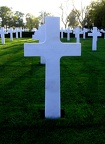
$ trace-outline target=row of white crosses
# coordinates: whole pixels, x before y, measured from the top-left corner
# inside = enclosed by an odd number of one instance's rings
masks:
[[[16,37],[18,40],[18,31],[20,34],[20,38],[22,38],[22,30],[23,32],[22,28],[17,28],[13,29],[12,26],[8,31],[9,34],[10,32],[10,39],[12,42],[13,38],[13,33],[16,33]]]
[[[76,42],[79,43],[80,41],[80,34],[83,34],[83,39],[87,38],[86,37],[85,35],[87,31],[88,33],[89,29],[83,28],[83,30],[82,30],[78,27],[73,30],[73,31],[68,28],[67,28],[65,31],[62,27],[60,31],[61,33],[61,38],[63,38],[63,32],[67,33],[67,39],[69,42],[70,38],[70,33],[74,32],[72,33],[74,33],[76,38]],[[99,30],[95,27],[92,28],[94,29],[90,31],[93,33],[89,33],[88,36],[93,36],[92,48],[93,52],[95,50],[97,50],[97,38],[95,37],[101,36],[100,32],[102,33],[103,32],[105,36],[105,32],[102,28],[100,31],[99,33]],[[38,29],[33,36],[33,39],[38,39],[40,43],[41,42],[45,40],[45,34],[44,29],[46,28],[42,29],[42,27],[46,27],[42,25],[38,28]],[[41,57],[41,61],[40,62],[41,64],[45,64],[45,59]]]
[[[64,56],[81,56],[81,44],[79,43],[62,43],[60,40],[59,31],[60,33],[60,18],[58,17],[46,17],[45,20],[45,40],[44,42],[36,43],[25,43],[24,46],[24,56],[30,57],[33,56],[43,56],[45,59],[45,68],[46,66],[45,75],[45,117],[48,118],[59,118],[61,117],[61,113],[60,94],[60,58]]]
[[[61,39],[65,38],[63,36],[64,31],[66,34],[67,32],[67,41],[71,40],[70,39],[70,33],[74,32],[69,28],[65,29],[65,31],[62,27],[60,31],[61,33]]]
[[[93,27],[93,30],[91,30],[91,33],[88,33],[88,36],[92,36],[93,37],[92,42],[92,51],[96,51],[97,49],[97,37],[102,35],[100,32],[104,33],[104,40],[105,38],[105,32],[102,28],[100,31],[96,28],[98,27]],[[78,27],[74,29],[73,32],[75,34],[76,42],[79,43],[80,41],[80,34],[83,34],[83,39],[87,38],[85,37],[85,33],[89,31],[89,30],[85,28],[82,30]],[[65,32],[62,28],[61,33],[66,32],[66,30]],[[61,34],[61,38],[63,38],[63,34]],[[67,37],[68,41],[69,39],[70,41],[70,38],[68,39],[68,34]],[[68,33],[72,32],[70,31],[70,29]]]
[[[18,38],[18,32],[20,32],[20,38],[22,38],[22,28],[17,28],[13,29],[12,26],[7,32],[3,29],[5,28],[3,26],[0,30],[1,40],[2,44],[5,44],[5,34],[11,33],[10,34],[10,41],[13,41],[13,33],[16,33],[16,38]]]
[[[60,31],[61,33],[61,40],[63,37],[63,32],[67,33],[67,41],[71,40],[70,39],[70,33],[76,34],[75,35],[76,41],[77,43],[80,42],[80,34],[83,34],[83,39],[87,38],[85,36],[86,32],[90,31],[89,30],[85,28],[84,27],[82,31],[79,27],[76,27],[76,28],[72,30],[69,28],[68,27],[65,31],[62,27]]]

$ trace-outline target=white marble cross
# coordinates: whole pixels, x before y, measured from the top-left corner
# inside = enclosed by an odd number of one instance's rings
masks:
[[[5,31],[3,26],[2,28],[1,26],[0,32],[1,36],[2,44],[5,44],[5,34],[7,34],[9,33]]]
[[[40,43],[45,41],[45,24],[41,24],[43,25],[39,26],[38,30],[33,34],[35,35],[32,35],[32,39],[35,40],[39,40],[39,44]],[[45,59],[42,55],[40,58],[40,62],[41,64],[45,64]]]
[[[61,33],[61,39],[63,39],[64,38],[63,33],[64,32],[65,32],[67,31],[63,29],[63,26],[60,31]]]
[[[10,41],[13,41],[13,35],[14,31],[12,27],[8,30],[8,33],[10,33]]]
[[[55,118],[59,118],[61,117],[60,94],[60,58],[64,56],[81,56],[81,44],[79,43],[62,43],[60,40],[59,34],[60,30],[60,18],[58,17],[46,17],[45,20],[45,26],[46,28],[45,33],[46,31],[45,37],[46,37],[44,42],[40,43],[25,43],[24,46],[24,56],[32,57],[33,56],[44,56],[46,61],[45,66],[46,66],[45,77],[45,117],[48,118],[54,119]]]
[[[45,41],[45,24],[42,24],[40,28],[40,32],[39,36],[40,34],[39,39],[40,44],[41,43]],[[42,55],[40,58],[40,62],[41,64],[45,64],[45,59]]]
[[[86,37],[85,35],[86,33],[87,31],[88,33],[88,29],[84,28],[83,29],[83,39],[87,38]]]
[[[70,33],[72,33],[72,29],[71,31],[70,28],[67,28],[66,33],[67,31],[67,41],[71,40],[70,39]]]
[[[36,30],[32,36],[32,39],[35,40],[39,40],[40,34],[40,29],[39,31],[40,26],[39,25],[38,30]]]
[[[18,39],[18,35],[19,29],[17,28],[15,28],[16,36],[17,40]]]
[[[42,24],[46,23],[45,22],[45,12],[43,12],[42,15]]]
[[[100,32],[104,33],[104,40],[105,38],[105,32],[102,28],[100,31]]]
[[[44,42],[45,40],[45,24],[42,24],[40,27],[39,42]]]
[[[92,42],[92,50],[95,51],[97,50],[97,37],[102,35],[101,34],[101,33],[97,31],[97,27],[93,27],[92,33],[88,33],[88,36],[92,36],[93,37]]]
[[[75,35],[77,44],[78,43],[80,43],[80,34],[83,34],[83,30],[82,32],[81,29],[78,27],[74,29],[73,32]]]
[[[23,30],[22,28],[19,28],[20,38],[22,38],[22,34]]]
[[[29,32],[29,30],[30,29],[26,28],[22,30],[24,30],[24,32]]]

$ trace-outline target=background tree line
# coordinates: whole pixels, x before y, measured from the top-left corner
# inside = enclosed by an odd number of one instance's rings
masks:
[[[69,27],[74,28],[77,26],[91,28],[93,26],[95,26],[99,28],[105,28],[105,0],[101,0],[93,1],[87,7],[83,7],[81,2],[81,10],[78,10],[75,6],[72,0],[73,5],[73,9],[70,9],[70,13],[68,15],[64,10],[64,6],[62,3],[60,7],[61,13],[61,18],[63,25],[64,23],[65,28]],[[3,27],[7,28],[10,27],[20,27],[29,28],[29,30],[32,30],[32,28],[38,28],[38,27],[42,22],[42,12],[40,12],[38,17],[35,16],[29,13],[28,13],[25,15],[24,13],[17,11],[13,12],[12,10],[13,9],[6,6],[1,6],[0,9],[0,26]],[[45,12],[45,16],[52,15],[49,13]],[[68,7],[69,9],[69,4]]]
[[[82,29],[83,27],[92,28],[94,26],[98,27],[99,28],[105,28],[105,0],[95,0],[91,2],[88,6],[83,6],[82,1],[81,2],[81,8],[79,10],[77,9],[75,3],[74,5],[74,0],[70,0],[72,1],[72,9],[69,10],[71,12],[67,14],[67,9],[69,9],[69,6],[71,5],[68,4],[69,0],[65,0],[67,1],[65,3],[66,7],[62,4],[60,5],[61,13],[61,18],[63,25],[64,23],[65,28],[68,27],[75,28],[76,26],[80,26]]]
[[[36,28],[36,30],[41,23],[42,23],[43,13],[43,12],[40,12],[39,16],[37,17],[29,13],[26,14],[26,15],[23,13],[19,11],[12,12],[14,11],[11,10],[13,9],[6,6],[1,6],[0,9],[0,25],[1,27],[5,27],[6,29],[10,27],[17,27],[28,28],[29,30],[33,30],[31,29]],[[45,15],[51,15],[50,13],[44,12],[44,16]]]

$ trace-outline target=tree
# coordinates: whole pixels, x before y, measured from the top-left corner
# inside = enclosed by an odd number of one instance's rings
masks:
[[[13,13],[11,9],[12,8],[10,8],[6,6],[1,6],[0,9],[0,17],[2,21],[1,20],[1,25],[2,27],[6,27],[7,28],[10,20],[11,20]]]
[[[17,11],[14,13],[13,20],[13,26],[16,27],[23,27],[24,25],[23,19],[24,15],[24,13]]]
[[[38,29],[40,21],[39,23],[39,17],[35,17],[35,16],[29,13],[27,13],[26,16],[26,27],[29,28],[30,32],[33,28],[37,28]]]
[[[85,26],[84,20],[86,13],[86,9],[87,11],[86,6],[83,6],[82,1],[82,0],[81,1],[81,6],[80,10],[77,9],[74,3],[74,0],[72,0],[72,4],[73,6],[74,12],[78,20],[79,24],[82,28]]]
[[[44,22],[46,21],[44,21],[46,16],[52,16],[52,14],[48,12],[44,11],[45,12],[42,11],[40,12],[38,13],[40,13],[39,18],[40,24],[46,23]]]
[[[6,28],[9,27],[14,27],[12,26],[17,27],[23,27],[24,26],[23,19],[24,14],[18,11],[17,11],[14,13],[13,14],[12,8],[10,8],[6,6],[2,6],[1,8],[0,6],[0,12],[1,26]]]
[[[99,0],[95,2],[94,1],[92,2],[91,3],[87,8],[87,13],[85,19],[86,23],[87,21],[87,26],[89,26],[90,22],[92,26],[95,26],[99,28],[105,28],[105,0]]]
[[[59,8],[60,8],[61,12],[61,20],[65,28],[66,29],[68,25],[68,11],[69,3],[68,5],[69,0],[65,0],[63,5],[63,3],[61,3],[61,4]]]
[[[65,0],[63,5],[62,3],[60,7],[61,11],[61,18],[63,25],[64,23],[65,28],[70,25],[70,23],[69,16],[73,21],[73,24],[75,22],[79,24],[77,25],[80,25],[83,29],[84,25],[84,20],[83,22],[85,15],[86,11],[86,7],[84,5],[83,7],[82,0],[81,1],[81,8],[79,9],[77,9],[75,5],[74,0],[69,1],[71,0]],[[75,19],[74,21],[72,17],[74,14],[76,18]],[[72,16],[70,16],[71,14]]]
[[[78,26],[79,24],[76,13],[75,14],[74,8],[70,13],[67,18],[68,20],[68,26],[74,29],[74,28]]]

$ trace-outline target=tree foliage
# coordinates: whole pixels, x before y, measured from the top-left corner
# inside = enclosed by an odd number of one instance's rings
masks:
[[[91,26],[95,26],[99,28],[105,28],[105,0],[99,0],[95,1],[91,2],[91,3],[87,8],[87,12],[86,16],[84,20],[88,27]]]
[[[10,8],[6,6],[2,6],[0,7],[0,11],[1,25],[3,27],[7,27],[5,28],[10,27],[23,27],[24,25],[23,19],[24,15],[24,13],[22,13],[18,11],[17,11],[14,13],[11,8]]]
[[[74,27],[78,25],[83,28],[85,24],[84,22],[84,18],[86,13],[86,9],[87,10],[85,6],[83,6],[82,0],[81,3],[81,8],[79,9],[76,8],[75,1],[73,0],[65,0],[65,2],[63,6],[63,4],[62,3],[60,7],[61,11],[61,19],[63,23],[65,28],[68,26]],[[71,6],[72,4],[72,8],[70,8]],[[65,5],[66,5],[66,7],[64,6]],[[68,12],[69,9],[69,14]]]
[[[11,21],[13,13],[10,7],[9,9],[7,6],[3,6],[1,7],[0,8],[0,12],[1,24],[2,28],[3,26],[7,27],[8,26],[10,21]]]
[[[17,11],[14,13],[13,19],[15,28],[16,27],[23,27],[24,25],[23,19],[24,17],[24,13]]]
[[[46,23],[45,22],[45,17],[48,16],[52,16],[52,14],[48,12],[44,11],[45,12],[41,11],[39,13],[39,18],[40,24]]]
[[[12,27],[26,27],[30,29],[31,30],[33,28],[38,28],[38,27],[40,23],[40,19],[39,17],[35,17],[35,16],[29,13],[26,14],[26,23],[24,23],[24,19],[25,17],[24,13],[23,13],[19,11],[12,12],[14,11],[11,10],[13,9],[6,6],[1,6],[0,9],[0,26],[3,27],[7,28]]]
[[[81,28],[85,27],[84,19],[86,14],[87,8],[86,10],[86,6],[83,6],[82,0],[80,3],[81,3],[81,6],[79,10],[77,9],[74,3],[74,0],[72,0],[72,4],[73,6],[74,12],[78,21],[79,26],[83,27]]]
[[[28,30],[32,30],[33,28],[37,28],[38,30],[39,22],[39,17],[35,17],[35,16],[29,13],[27,13],[26,16],[26,27],[30,29]]]
[[[67,28],[68,24],[68,16],[65,10],[65,8],[62,3],[59,8],[61,9],[61,20],[64,25],[65,29]]]
[[[70,13],[67,18],[68,20],[68,26],[74,29],[74,28],[78,26],[79,23],[78,20],[75,10],[73,9]]]

